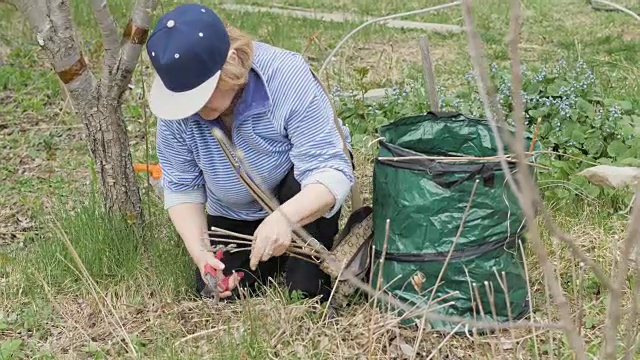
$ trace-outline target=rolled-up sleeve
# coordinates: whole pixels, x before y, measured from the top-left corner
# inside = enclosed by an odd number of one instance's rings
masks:
[[[206,195],[204,177],[186,141],[186,125],[183,120],[170,120],[158,119],[156,138],[156,148],[160,166],[162,170],[161,185],[163,190],[164,208],[168,209],[173,206],[183,203],[206,203]]]
[[[342,141],[333,119],[334,115],[330,100],[326,95],[305,61],[300,55],[290,55],[294,58],[286,70],[288,83],[286,87],[288,96],[287,103],[290,107],[285,120],[285,128],[292,145],[290,157],[294,165],[294,175],[303,187],[312,183],[320,183],[327,187],[335,197],[335,204],[331,210],[323,216],[329,217],[335,214],[344,203],[355,181],[351,160],[344,154]],[[350,140],[348,130],[342,126],[347,142]]]

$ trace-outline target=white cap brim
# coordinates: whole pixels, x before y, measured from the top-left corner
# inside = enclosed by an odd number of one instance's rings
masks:
[[[169,120],[177,120],[186,118],[198,112],[206,103],[210,98],[214,91],[218,83],[220,76],[220,70],[212,77],[196,88],[185,92],[173,92],[166,88],[156,73],[149,95],[149,104],[151,112],[159,118]]]

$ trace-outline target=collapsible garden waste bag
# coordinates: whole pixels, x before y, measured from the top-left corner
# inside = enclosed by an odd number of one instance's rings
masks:
[[[403,118],[379,128],[381,140],[373,177],[373,210],[375,255],[380,259],[384,244],[387,218],[390,222],[386,254],[382,267],[382,282],[379,286],[404,303],[425,305],[431,298],[433,313],[492,323],[518,319],[529,313],[528,294],[521,249],[525,218],[516,196],[512,193],[499,162],[495,160],[479,159],[498,155],[495,138],[488,122],[456,113],[431,113]],[[463,228],[433,296],[432,292],[456,237],[476,180],[479,181]],[[443,321],[427,321],[432,329],[446,331],[471,331],[462,326],[455,329],[457,324]],[[404,325],[422,321],[422,317],[391,308],[398,311]],[[476,159],[451,162],[436,161],[435,157],[463,157]],[[372,279],[375,287],[379,266],[376,260]],[[529,150],[532,138],[527,134],[525,151]],[[516,169],[516,162],[510,162],[512,174]],[[488,296],[486,287],[494,295]],[[505,154],[511,153],[505,145]]]

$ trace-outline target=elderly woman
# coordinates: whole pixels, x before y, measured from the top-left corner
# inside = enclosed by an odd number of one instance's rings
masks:
[[[286,264],[286,283],[289,290],[299,292],[302,296],[328,298],[331,286],[329,277],[314,263],[286,256],[285,252],[292,239],[292,229],[285,217],[303,227],[328,249],[337,233],[341,208],[354,183],[352,162],[343,151],[343,142],[335,125],[330,100],[301,55],[253,40],[237,29],[226,26],[211,9],[199,4],[179,5],[160,18],[147,41],[147,52],[156,73],[149,100],[150,109],[157,117],[157,153],[163,174],[164,206],[196,266],[196,291],[204,289],[204,270],[207,263],[229,278],[229,288],[219,295],[223,299],[237,296],[238,285],[254,288],[279,274]],[[222,129],[233,144],[244,156],[245,161],[279,201],[280,207],[269,216],[239,179],[212,133],[214,127]],[[221,262],[210,252],[204,250],[202,241],[211,226],[256,237],[252,251],[226,252]],[[241,279],[236,275],[240,270],[246,274]],[[349,142],[348,129],[341,125]]]

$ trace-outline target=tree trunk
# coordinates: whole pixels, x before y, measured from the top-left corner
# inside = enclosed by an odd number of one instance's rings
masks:
[[[136,0],[132,10],[132,15],[123,32],[121,42],[118,42],[117,25],[111,15],[106,0],[90,0],[103,38],[104,57],[102,67],[102,76],[98,79],[90,72],[74,35],[75,31],[68,0],[9,0],[28,20],[36,35],[38,43],[45,52],[64,87],[68,92],[74,110],[83,123],[87,131],[90,151],[95,163],[99,186],[106,210],[111,213],[116,212],[127,216],[134,221],[140,221],[142,217],[141,198],[134,173],[127,135],[121,107],[123,95],[127,89],[143,46],[146,41],[151,20],[151,15],[157,4],[157,0]]]
[[[71,99],[87,131],[87,140],[95,165],[98,183],[104,203],[109,211],[114,210],[125,214],[138,220],[142,218],[141,198],[134,173],[126,128],[123,118],[120,104],[111,99],[97,97],[96,101],[84,102]]]

